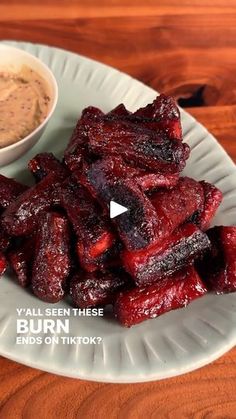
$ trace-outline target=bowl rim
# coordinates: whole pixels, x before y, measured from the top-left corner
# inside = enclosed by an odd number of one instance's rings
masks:
[[[45,119],[31,132],[27,136],[16,142],[5,147],[0,148],[0,154],[3,154],[4,152],[12,150],[25,143],[35,135],[37,135],[43,127],[47,124],[54,112],[58,102],[58,84],[56,79],[51,69],[40,59],[34,55],[20,48],[13,47],[3,43],[0,43],[0,51],[3,49],[8,49],[14,52],[21,52],[22,56],[26,56],[41,65],[48,74],[51,80],[46,80],[52,87],[53,94],[52,101],[52,105],[50,110]],[[30,63],[29,66],[30,68]]]

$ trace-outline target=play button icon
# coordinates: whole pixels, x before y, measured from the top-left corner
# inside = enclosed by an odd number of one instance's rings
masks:
[[[128,211],[128,208],[127,208],[122,205],[121,205],[114,201],[110,201],[110,217],[111,219],[116,217]]]

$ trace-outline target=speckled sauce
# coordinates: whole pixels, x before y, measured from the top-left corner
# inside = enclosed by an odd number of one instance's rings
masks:
[[[5,71],[0,71],[0,148],[2,148],[12,144],[24,138],[40,125],[41,123],[46,117],[49,112],[51,101],[49,84],[36,72],[27,66],[22,66],[21,70],[17,73]]]

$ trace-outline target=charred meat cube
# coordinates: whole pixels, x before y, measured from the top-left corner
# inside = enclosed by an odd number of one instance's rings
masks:
[[[6,258],[3,253],[0,252],[0,276],[2,276],[5,272],[7,268],[7,262]]]
[[[162,190],[152,194],[150,198],[152,203],[156,210],[158,220],[160,220],[159,228],[162,232],[160,235],[160,239],[167,236],[177,228],[181,224],[197,211],[202,210],[204,201],[203,189],[199,182],[187,177],[180,178],[176,186],[170,190]]]
[[[26,235],[30,234],[37,226],[39,214],[46,210],[47,210],[54,204],[58,202],[57,190],[64,178],[63,174],[50,173],[37,184],[23,192],[15,201],[11,203],[2,216],[2,223],[8,234],[15,236]]]
[[[156,282],[165,276],[168,276],[183,268],[185,266],[194,262],[194,260],[202,256],[210,247],[210,242],[206,234],[201,231],[193,224],[187,224],[182,226],[161,242],[146,249],[134,252],[126,251],[123,252],[123,261],[125,269],[131,274],[137,286],[142,286]]]
[[[43,152],[45,153],[40,153],[35,156],[34,158],[29,161],[28,166],[29,169],[35,178],[36,182],[40,181],[41,180],[49,174],[52,173],[58,173],[60,174],[64,172],[66,177],[67,172],[66,168],[62,165],[58,159],[51,153]]]
[[[182,140],[182,131],[180,118],[180,114],[179,110],[175,101],[172,97],[161,94],[153,102],[145,107],[139,109],[131,116],[137,118],[136,121],[145,126],[151,129],[156,130],[164,130],[169,138],[175,139]]]
[[[204,194],[204,207],[200,214],[198,218],[198,222],[201,229],[204,230],[208,229],[210,225],[210,223],[216,212],[221,202],[223,197],[222,193],[218,188],[211,184],[205,181],[201,181],[200,184],[202,185]]]
[[[32,288],[35,295],[44,301],[51,303],[55,303],[62,299],[65,291],[66,282],[70,272],[71,263],[70,256],[70,238],[69,225],[67,219],[63,216],[55,212],[44,213],[41,217],[37,233],[35,251],[35,255],[32,272]]]
[[[177,140],[171,140],[163,134],[161,135],[146,128],[139,127],[135,124],[121,120],[106,119],[93,122],[88,130],[89,144],[91,151],[100,156],[109,156],[113,155],[120,156],[129,163],[131,162],[138,167],[146,168],[151,171],[159,171],[163,170],[170,173],[175,173],[182,170],[189,155],[189,146]]]
[[[25,287],[29,285],[31,281],[31,272],[34,254],[35,245],[35,241],[34,237],[28,237],[22,240],[21,240],[9,251],[7,256],[9,264],[16,276],[19,284],[23,287]]]
[[[81,265],[85,270],[92,271],[98,269],[99,265],[102,264],[104,254],[112,247],[115,241],[115,237],[111,230],[108,222],[102,213],[102,210],[85,188],[74,181],[74,180],[70,178],[62,185],[61,198],[61,204],[65,210],[76,234],[78,240],[77,247],[77,251]]]
[[[199,261],[198,266],[199,271],[203,278],[209,286],[209,288],[219,294],[224,293],[232,292],[236,291],[236,226],[216,226],[207,231],[207,234],[210,239],[212,245],[211,249],[201,261]]]
[[[207,291],[205,286],[193,267],[188,267],[183,270],[155,284],[145,287],[139,288],[135,288],[129,291],[121,292],[116,301],[114,307],[114,312],[120,323],[124,326],[129,327],[148,319],[152,319],[172,310],[187,306],[192,301],[204,295]]]
[[[162,94],[156,98],[153,102],[144,107],[137,110],[136,112],[132,113],[128,111],[123,104],[119,105],[105,116],[104,119],[111,118],[116,119],[120,119],[132,122],[140,126],[145,127],[160,133],[164,131],[169,138],[174,139],[182,140],[182,131],[180,118],[180,114],[179,110],[175,101],[172,97]]]
[[[117,156],[109,157],[105,158],[107,167],[111,169],[114,175],[118,178],[131,178],[135,180],[142,190],[147,191],[158,188],[169,188],[174,186],[177,184],[179,177],[179,173],[156,173],[150,172],[141,168],[133,167],[125,163],[123,159]]]
[[[4,209],[8,207],[11,203],[15,201],[18,196],[28,189],[28,186],[22,184],[11,178],[8,178],[2,175],[0,175],[0,209]]]
[[[100,118],[104,115],[102,111],[97,108],[91,106],[84,109],[81,117],[78,121],[72,135],[68,145],[64,153],[64,161],[68,168],[72,171],[82,167],[84,160],[86,161],[90,160],[89,156],[88,143],[88,130],[90,126],[91,122],[95,121]]]
[[[198,208],[202,208],[203,200],[203,194],[201,185],[197,182],[188,178],[181,179],[177,186],[170,191],[166,191],[158,192],[152,196],[152,203],[157,212],[155,213],[149,199],[140,191],[136,184],[136,180],[128,179],[122,179],[123,173],[118,159],[108,158],[93,164],[87,171],[84,182],[94,196],[98,198],[108,211],[110,202],[112,200],[121,204],[130,210],[113,220],[118,229],[121,238],[128,249],[136,249],[148,246],[152,243],[160,241],[169,234],[190,215]]]
[[[116,296],[119,291],[129,289],[132,285],[132,281],[130,277],[124,272],[116,272],[118,273],[107,271],[98,271],[90,273],[85,273],[81,272],[75,275],[71,282],[70,289],[70,294],[74,305],[81,308],[101,306],[109,304],[112,304]]]
[[[121,239],[125,245],[129,250],[141,249],[155,242],[158,238],[158,230],[159,226],[155,210],[150,201],[137,185],[133,179],[123,179],[116,176],[116,173],[113,169],[110,159],[105,159],[92,164],[81,179],[84,184],[99,201],[109,215],[110,201],[114,201],[128,208],[128,211],[113,219],[113,222],[117,229]]]

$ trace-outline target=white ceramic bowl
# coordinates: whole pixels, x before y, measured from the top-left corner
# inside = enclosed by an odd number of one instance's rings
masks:
[[[46,126],[54,111],[58,100],[58,88],[56,80],[50,69],[40,60],[34,56],[20,49],[1,44],[0,47],[0,71],[3,70],[16,72],[20,70],[23,65],[30,67],[46,80],[49,86],[51,98],[52,98],[49,111],[46,117],[38,127],[23,139],[13,144],[0,149],[0,167],[8,164],[19,158],[21,156],[28,150],[34,146],[41,136],[46,127]]]

